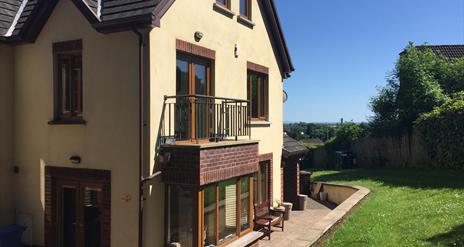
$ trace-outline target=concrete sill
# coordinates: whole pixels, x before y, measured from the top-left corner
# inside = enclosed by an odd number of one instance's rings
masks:
[[[226,17],[233,18],[235,15],[235,13],[225,6],[221,4],[215,3],[213,5],[213,10],[214,10],[219,13],[225,15]]]
[[[59,119],[53,119],[55,120],[51,120],[47,123],[50,125],[84,125],[88,122],[86,120],[82,119],[69,119],[65,120]]]
[[[253,29],[256,24],[249,19],[245,16],[240,15],[237,17],[237,21],[242,24],[252,29]]]
[[[251,121],[250,126],[251,127],[270,127],[272,123],[269,121],[261,121],[257,120],[259,121]]]

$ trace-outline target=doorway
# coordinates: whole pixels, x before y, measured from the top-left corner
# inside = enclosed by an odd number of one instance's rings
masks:
[[[176,96],[178,96],[176,104],[176,109],[175,130],[177,139],[184,140],[189,140],[208,139],[210,134],[209,128],[211,127],[210,120],[215,101],[208,97],[213,96],[212,69],[212,64],[211,60],[181,53],[178,53],[176,63]]]
[[[50,191],[51,195],[46,197],[46,246],[61,247],[103,247],[110,246],[110,181],[110,175],[109,171],[94,170],[51,167],[46,167],[46,191]]]

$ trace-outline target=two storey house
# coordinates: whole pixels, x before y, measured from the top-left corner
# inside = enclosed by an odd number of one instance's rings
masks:
[[[283,82],[293,70],[274,1],[269,0],[4,0],[0,2],[0,224],[20,224],[28,227],[23,236],[24,244],[52,247],[143,246],[160,247],[175,243],[188,247],[204,247],[233,245],[253,234],[253,205],[271,205],[282,198],[281,173],[283,122]]]

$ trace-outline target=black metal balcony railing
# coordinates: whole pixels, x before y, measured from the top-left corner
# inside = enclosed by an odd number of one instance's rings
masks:
[[[165,96],[160,129],[159,144],[174,144],[178,141],[189,141],[198,143],[202,141],[216,142],[233,139],[237,141],[239,137],[247,136],[251,138],[250,120],[248,112],[248,100],[243,100],[200,95],[182,95],[180,96]]]

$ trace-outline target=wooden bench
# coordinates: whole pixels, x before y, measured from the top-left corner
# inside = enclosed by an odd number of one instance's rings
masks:
[[[284,218],[283,220],[284,213],[280,211],[278,211],[272,210],[269,204],[264,204],[260,205],[254,205],[254,222],[255,226],[264,230],[264,235],[268,235],[269,241],[271,238],[271,234],[272,230],[271,227],[276,227],[281,228],[283,232],[284,230]]]

